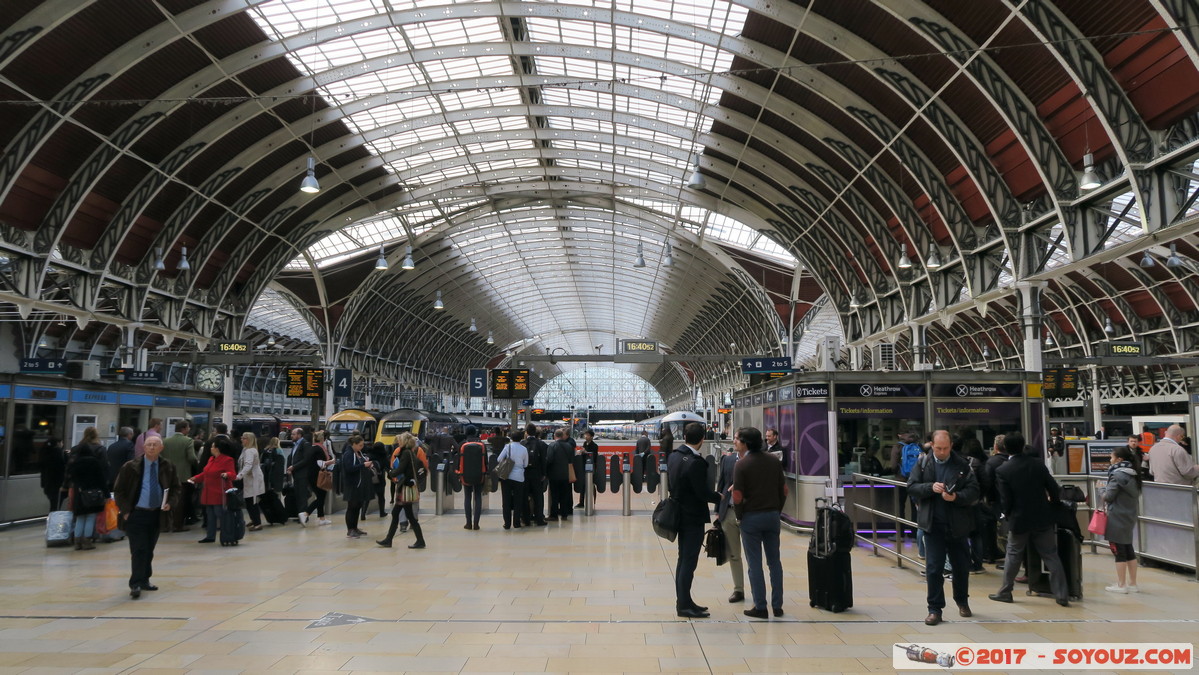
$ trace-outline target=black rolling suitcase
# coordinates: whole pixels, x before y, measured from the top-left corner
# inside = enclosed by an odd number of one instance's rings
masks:
[[[258,497],[260,507],[263,517],[268,524],[285,524],[288,519],[284,506],[276,493],[271,490],[269,490]]]
[[[1080,600],[1082,596],[1082,574],[1081,541],[1068,528],[1058,527],[1056,531],[1058,554],[1067,578],[1067,589],[1071,599]],[[1029,585],[1028,595],[1052,596],[1049,571],[1044,567],[1042,559],[1031,542],[1026,549],[1026,566]]]
[[[245,532],[245,525],[242,509],[232,509],[226,508],[221,510],[219,540],[222,546],[236,546],[244,536]]]
[[[849,518],[839,507],[827,505],[827,499],[817,498],[816,521],[807,556],[810,606],[824,609],[837,613],[853,607],[852,569],[850,555],[853,545],[853,528]]]

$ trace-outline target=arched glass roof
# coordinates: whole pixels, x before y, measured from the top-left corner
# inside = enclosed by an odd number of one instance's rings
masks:
[[[552,378],[541,387],[535,398],[535,407],[553,410],[573,410],[591,405],[593,410],[614,411],[659,409],[665,411],[664,400],[654,386],[645,380],[631,373],[611,367],[585,366],[562,374]]]
[[[318,345],[319,340],[312,328],[303,317],[302,311],[288,297],[276,290],[268,287],[260,295],[248,314],[246,321],[247,325],[266,332],[285,336]]]

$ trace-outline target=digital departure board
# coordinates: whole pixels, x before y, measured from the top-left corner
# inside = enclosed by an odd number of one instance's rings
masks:
[[[319,398],[324,390],[324,382],[325,374],[323,369],[305,368],[286,368],[286,398]]]
[[[527,399],[530,395],[529,369],[492,369],[490,373],[490,391],[492,399]]]

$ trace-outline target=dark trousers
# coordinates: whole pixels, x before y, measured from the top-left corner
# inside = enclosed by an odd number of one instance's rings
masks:
[[[960,605],[968,604],[968,597],[970,562],[969,537],[954,538],[950,534],[948,525],[934,523],[931,529],[925,533],[926,561],[927,604],[929,612],[940,614],[945,606],[944,583],[943,573],[947,552],[954,571],[952,585],[954,602]]]
[[[516,528],[521,526],[521,521],[527,519],[527,514],[523,513],[527,508],[527,501],[525,497],[525,482],[509,479],[504,479],[502,483],[502,509],[504,526],[509,527],[515,523]]]
[[[127,517],[124,528],[129,543],[131,556],[131,575],[128,583],[131,588],[149,584],[153,573],[152,564],[155,548],[160,534],[159,510],[135,510]]]
[[[981,512],[980,531],[982,542],[984,560],[995,560],[1004,558],[1005,554],[998,544],[997,521],[995,515],[995,507],[988,504],[983,507]]]
[[[478,525],[481,516],[482,502],[483,484],[475,485],[471,485],[463,484],[464,498],[464,507],[466,518],[466,524],[474,526]]]
[[[184,481],[180,488],[180,498],[178,501],[180,508],[170,510],[166,514],[169,521],[171,531],[181,531],[186,525],[189,513],[188,506],[192,505],[194,485]]]
[[[261,497],[257,496],[246,499],[246,510],[250,520],[250,524],[256,526],[261,525],[261,510],[258,501]]]
[[[223,505],[204,505],[206,535],[205,539],[215,540],[217,533],[222,511],[223,511]]]
[[[298,512],[308,513],[310,510],[307,506],[309,502],[311,480],[307,472],[293,474],[293,493],[294,499]]]
[[[571,517],[573,508],[573,498],[571,492],[571,485],[569,480],[551,480],[549,485],[550,495],[550,517]]]
[[[351,533],[357,530],[363,504],[361,501],[352,501],[347,504],[345,516],[345,523],[347,528],[347,532]]]
[[[385,540],[390,543],[394,537],[398,526],[399,514],[403,511],[408,523],[416,537],[415,544],[424,544],[423,533],[416,516],[413,504],[409,503],[402,504],[395,501],[391,514],[391,520],[388,533]]]
[[[680,528],[676,541],[678,549],[678,556],[675,573],[676,591],[676,610],[690,609],[696,606],[691,596],[691,588],[694,576],[703,542],[705,527],[701,522],[696,524],[685,524]]]
[[[377,500],[380,517],[381,519],[386,513],[386,508],[385,493],[386,487],[383,481],[373,484],[374,495],[372,496]],[[370,500],[368,499],[362,503],[362,517],[364,518],[368,515]]]
[[[1041,530],[1023,533],[1008,533],[1007,548],[1002,585],[999,590],[998,594],[1010,594],[1013,590],[1015,579],[1025,559],[1025,551],[1030,542],[1035,547],[1050,575],[1050,589],[1057,600],[1068,600],[1068,586],[1066,576],[1058,554],[1056,532],[1052,525]]]
[[[319,520],[325,518],[325,507],[327,491],[316,487],[314,483],[309,486],[314,499],[303,509],[304,512],[311,513],[315,511]],[[358,508],[361,509],[361,503],[359,503]]]
[[[50,504],[50,512],[58,511],[64,495],[58,487],[44,489],[44,493]]]
[[[545,499],[544,482],[539,480],[525,482],[528,495],[529,508],[526,523],[530,520],[534,522],[541,523],[545,522],[545,509],[544,505]]]

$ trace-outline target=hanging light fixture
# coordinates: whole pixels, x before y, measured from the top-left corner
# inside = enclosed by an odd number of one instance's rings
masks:
[[[689,188],[697,190],[702,190],[706,188],[706,180],[700,170],[699,162],[698,161],[693,165],[693,169],[688,179],[686,186]]]
[[[315,159],[312,155],[307,158],[307,170],[306,175],[301,184],[300,191],[305,193],[312,194],[320,192],[320,186],[315,174]]]
[[[672,252],[672,246],[668,240],[665,245],[665,252],[663,260],[663,265],[666,267],[672,267],[674,263]]]
[[[902,248],[902,252],[898,262],[898,269],[905,270],[911,269],[913,265],[907,251],[907,246],[905,242]]]
[[[633,268],[644,268],[646,264],[643,253],[643,245],[639,242],[637,246],[637,257],[634,263]]]
[[[859,295],[855,293],[851,297],[849,305],[850,309],[857,309],[861,307],[862,303]]]
[[[1172,268],[1180,267],[1184,265],[1182,258],[1177,254],[1176,243],[1170,243],[1170,255],[1166,261],[1166,266]]]
[[[1044,346],[1049,347],[1053,347],[1055,344],[1051,333],[1047,328],[1045,331]]]
[[[273,335],[268,337],[267,344],[266,342],[267,347],[275,347],[276,345],[276,341]]]
[[[1080,183],[1081,190],[1092,190],[1097,188],[1102,184],[1102,180],[1095,171],[1093,154],[1088,151],[1084,156],[1083,162],[1084,164],[1084,173]]]
[[[469,331],[473,333],[478,332],[476,322],[474,317],[472,317],[470,322]]]
[[[495,343],[493,335],[493,332],[489,330],[487,340],[487,344],[492,345],[496,344]]]
[[[154,264],[154,269],[158,271],[165,271],[165,264],[163,258],[163,249],[160,247],[156,249],[156,258]]]
[[[984,360],[990,360],[991,356],[988,345],[984,344],[981,355]]]
[[[389,268],[389,265],[386,259],[384,251],[384,248],[381,244],[379,247],[379,254],[376,262],[374,268],[376,270],[385,270]]]
[[[927,269],[932,270],[939,269],[942,265],[937,248],[936,243],[930,244],[929,253],[925,264]]]
[[[1112,335],[1116,332],[1112,321],[1110,317],[1108,317],[1105,322],[1104,331],[1107,335]]]
[[[1156,262],[1147,250],[1143,252],[1143,256],[1138,265],[1143,268],[1150,268],[1155,266]]]
[[[190,265],[187,259],[187,247],[181,247],[181,257],[180,261],[177,266],[177,269],[187,271],[185,270],[190,270]]]
[[[436,298],[433,307],[436,310],[444,310],[444,304],[442,300],[442,295],[440,290],[436,290]]]
[[[411,270],[416,269],[412,255],[412,246],[406,246],[406,253],[401,265],[402,270]]]

